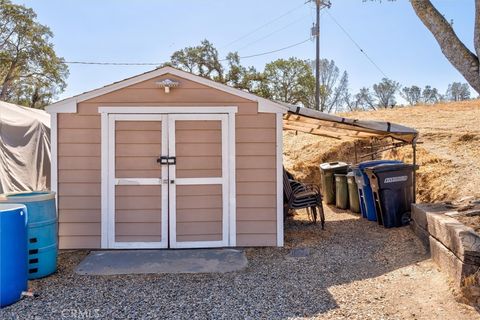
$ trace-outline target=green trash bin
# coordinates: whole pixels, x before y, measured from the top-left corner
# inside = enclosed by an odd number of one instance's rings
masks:
[[[348,209],[349,203],[348,187],[347,180],[347,176],[344,174],[334,174],[335,179],[335,183],[336,195],[335,193],[336,201],[336,207],[340,209]]]
[[[359,200],[358,189],[357,184],[355,180],[355,176],[354,172],[349,172],[347,175],[348,192],[349,196],[349,202],[350,210],[355,213],[360,213],[360,205]]]
[[[336,199],[335,195],[336,191],[335,184],[335,179],[334,174],[347,174],[348,168],[348,164],[344,162],[332,162],[328,163],[323,163],[320,165],[321,177],[322,193],[326,203],[329,204],[336,204]]]

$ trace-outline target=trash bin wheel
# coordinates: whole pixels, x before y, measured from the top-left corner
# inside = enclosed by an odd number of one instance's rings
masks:
[[[410,223],[411,219],[411,212],[406,212],[402,214],[401,219],[402,225],[408,225]]]

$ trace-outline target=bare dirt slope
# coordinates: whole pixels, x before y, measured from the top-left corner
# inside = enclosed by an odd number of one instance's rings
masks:
[[[480,197],[480,100],[473,100],[465,102],[440,104],[429,106],[406,107],[377,111],[344,113],[343,116],[352,118],[389,121],[415,128],[420,132],[418,151],[417,155],[420,168],[418,175],[418,201],[435,202],[449,200],[454,200],[467,196]],[[349,142],[340,143],[335,140],[301,133],[285,132],[284,137],[284,151],[286,167],[302,180],[319,183],[319,177],[318,164],[327,161],[343,160],[349,162],[354,162],[353,143]],[[406,147],[391,151],[385,152],[379,157],[388,158],[397,158],[411,162],[412,158],[411,147]]]

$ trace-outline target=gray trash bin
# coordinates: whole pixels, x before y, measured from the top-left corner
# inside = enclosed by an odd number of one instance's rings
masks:
[[[348,164],[344,162],[330,162],[328,163],[323,163],[320,165],[322,190],[323,196],[327,204],[336,204],[336,199],[335,195],[336,191],[335,183],[335,179],[334,174],[347,174],[348,168]]]

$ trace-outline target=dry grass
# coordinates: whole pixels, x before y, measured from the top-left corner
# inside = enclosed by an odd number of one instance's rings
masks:
[[[474,100],[465,102],[439,104],[431,106],[422,106],[398,108],[378,111],[344,113],[340,115],[352,118],[389,121],[415,128],[420,132],[419,142],[424,142],[418,146],[417,161],[420,166],[418,173],[418,200],[424,202],[435,202],[458,199],[467,196],[480,197],[480,143],[480,100]],[[330,139],[301,133],[285,132],[284,136],[285,162],[287,168],[301,180],[318,183],[320,177],[318,166],[321,162],[341,160],[351,163],[355,162],[353,142],[340,142]],[[405,147],[386,152],[379,157],[400,159],[411,162],[412,158],[412,152],[410,147]],[[365,143],[359,146],[358,151],[365,147]]]

